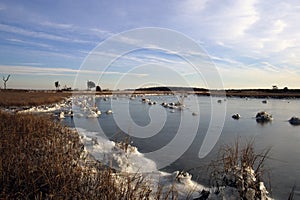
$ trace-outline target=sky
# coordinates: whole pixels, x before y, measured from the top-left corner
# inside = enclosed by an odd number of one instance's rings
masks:
[[[212,0],[160,1],[156,0],[148,1],[105,1],[97,0],[85,1],[75,0],[29,1],[15,0],[0,0],[0,76],[12,75],[7,83],[7,88],[48,89],[55,89],[54,82],[59,81],[61,85],[81,89],[85,89],[87,80],[92,80],[103,89],[121,89],[163,85],[174,86],[187,86],[213,88],[271,88],[274,84],[281,88],[300,88],[300,2],[296,0],[279,1],[275,0]],[[128,52],[120,52],[123,47]],[[209,68],[213,73],[207,72]]]

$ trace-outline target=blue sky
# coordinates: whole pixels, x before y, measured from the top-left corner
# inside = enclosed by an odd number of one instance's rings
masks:
[[[9,88],[25,88],[54,89],[54,81],[59,80],[61,84],[79,88],[85,88],[85,81],[76,82],[76,75],[81,72],[88,55],[102,42],[107,40],[122,32],[138,28],[151,27],[164,28],[181,33],[198,44],[209,57],[221,76],[225,88],[271,88],[273,84],[279,87],[300,88],[300,12],[300,2],[296,0],[281,1],[273,0],[260,1],[252,0],[230,0],[222,1],[218,0],[156,1],[101,1],[97,0],[87,1],[71,0],[35,1],[29,1],[1,0],[0,5],[0,76],[12,75],[7,84]],[[180,78],[184,73],[184,79],[190,79],[187,86],[208,87],[201,78],[192,76],[184,60],[174,54],[155,49],[149,50],[142,49],[119,58],[113,67],[107,69],[105,78],[99,78],[99,73],[86,72],[84,78],[95,81],[103,88],[120,89],[140,86],[163,85],[184,85]],[[168,76],[170,70],[177,73]]]

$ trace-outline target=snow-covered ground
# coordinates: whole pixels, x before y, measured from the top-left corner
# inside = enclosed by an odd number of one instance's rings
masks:
[[[184,199],[190,194],[191,199],[199,197],[201,192],[203,189],[208,190],[208,188],[191,180],[192,176],[190,174],[177,171],[173,173],[168,173],[157,170],[155,162],[147,158],[134,147],[129,144],[126,151],[120,143],[116,143],[107,139],[97,136],[97,132],[89,132],[83,129],[77,128],[77,131],[81,137],[82,141],[85,146],[88,153],[89,153],[96,159],[120,172],[133,173],[137,173],[144,174],[146,180],[153,186],[152,191],[155,191],[158,187],[159,184],[164,186],[164,190],[168,191],[172,186],[175,187],[178,194],[179,199]]]

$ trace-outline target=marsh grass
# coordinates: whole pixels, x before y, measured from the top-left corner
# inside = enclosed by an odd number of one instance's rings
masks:
[[[72,95],[71,93],[60,92],[56,92],[52,91],[51,92],[43,91],[37,91],[17,90],[0,90],[0,107],[17,106],[38,106],[51,104],[59,102]]]
[[[236,139],[235,143],[231,145],[226,145],[220,148],[218,159],[211,162],[210,168],[210,173],[212,185],[218,188],[225,186],[228,186],[236,188],[239,194],[241,199],[263,199],[267,196],[267,192],[262,184],[263,184],[265,177],[265,172],[264,165],[265,161],[268,157],[269,151],[270,153],[270,148],[266,149],[260,153],[256,153],[254,146],[254,140],[248,141],[244,144],[238,139]]]
[[[142,199],[148,199],[151,191],[143,177],[136,174],[119,174],[95,161],[91,160],[87,163],[86,156],[82,157],[84,148],[77,133],[66,128],[55,122],[48,117],[26,114],[11,114],[0,112],[0,131],[1,135],[0,144],[0,151],[1,155],[0,160],[0,199],[104,199]]]
[[[292,188],[288,198],[288,200],[294,200],[295,196],[295,192],[296,186],[295,184]]]

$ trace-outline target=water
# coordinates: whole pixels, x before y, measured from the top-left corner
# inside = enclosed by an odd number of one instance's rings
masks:
[[[171,109],[162,107],[159,103],[166,102],[174,102],[178,101],[178,97],[174,96],[148,96],[152,101],[156,101],[157,105],[150,105],[143,103],[139,97],[130,101],[128,97],[119,97],[116,99],[109,99],[106,101],[100,97],[95,98],[96,105],[102,112],[99,118],[74,117],[74,121],[68,118],[64,119],[67,125],[83,128],[89,131],[102,132],[107,137],[112,140],[123,140],[129,135],[133,145],[137,147],[139,151],[143,153],[159,163],[165,160],[174,158],[174,162],[164,167],[164,171],[185,170],[191,172],[194,178],[199,180],[201,183],[208,184],[206,169],[211,159],[214,159],[221,145],[233,143],[238,136],[243,140],[255,139],[256,150],[259,152],[267,148],[271,147],[271,152],[265,166],[270,176],[272,191],[272,196],[277,199],[287,199],[288,196],[294,184],[299,184],[300,176],[300,126],[293,126],[289,124],[288,119],[295,115],[300,116],[300,111],[299,100],[291,99],[282,100],[274,99],[268,99],[267,104],[263,104],[261,99],[228,98],[227,100],[221,99],[223,103],[216,103],[219,98],[199,97],[190,95],[183,100],[186,106],[183,110]],[[220,121],[216,122],[217,119],[222,121],[223,111],[226,107],[225,122],[219,139],[210,153],[205,157],[200,159],[198,155],[201,146],[209,128],[210,120],[212,116],[212,110],[215,110],[218,116],[213,124],[221,125]],[[257,123],[254,118],[258,111],[266,111],[272,114],[274,118],[272,122],[263,124]],[[238,112],[242,117],[238,120],[231,119],[231,116]],[[110,115],[104,113],[107,109],[112,109],[114,113]],[[159,157],[150,153],[155,151],[160,153]],[[296,189],[296,199],[300,197],[300,192]],[[171,146],[170,148],[160,152],[165,146]],[[185,135],[179,137],[180,140],[176,139],[182,133]],[[193,111],[199,115],[192,116]],[[183,132],[178,134],[179,127]],[[212,126],[213,130],[220,128]],[[173,139],[177,142],[172,143]],[[196,131],[194,135],[194,128]],[[177,158],[180,153],[181,156]]]

